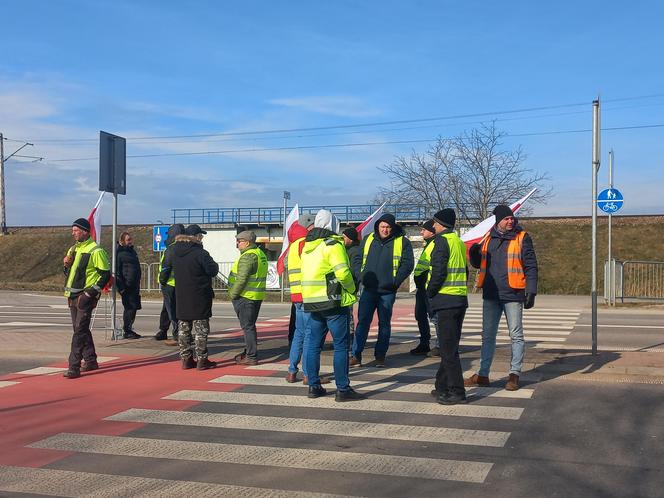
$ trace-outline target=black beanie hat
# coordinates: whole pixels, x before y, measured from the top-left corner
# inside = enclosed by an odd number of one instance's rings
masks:
[[[433,218],[429,220],[427,220],[422,226],[424,229],[429,231],[430,232],[435,233],[434,222]]]
[[[88,232],[90,232],[90,224],[88,220],[84,218],[79,218],[72,223],[72,226],[75,226],[79,228]]]
[[[351,241],[356,242],[359,240],[359,236],[357,231],[356,229],[352,227],[347,227],[349,228],[344,229],[342,233],[342,234],[347,236]]]
[[[502,220],[507,217],[514,217],[514,213],[510,207],[506,205],[498,205],[494,208],[493,213],[495,216],[495,223],[498,224]]]
[[[446,208],[439,211],[433,216],[433,220],[448,228],[454,228],[456,220],[456,214],[454,210],[450,208]]]

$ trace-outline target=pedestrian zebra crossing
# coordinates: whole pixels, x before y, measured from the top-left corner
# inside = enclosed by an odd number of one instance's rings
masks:
[[[285,383],[283,363],[268,363],[220,373],[197,389],[183,389],[108,416],[100,423],[107,429],[96,431],[92,424],[83,432],[61,432],[27,445],[32,449],[60,453],[63,457],[45,468],[0,467],[0,492],[27,493],[69,497],[160,496],[290,496],[395,496],[439,494],[447,483],[481,492],[492,470],[511,451],[507,442],[535,393],[531,387],[512,392],[492,387],[468,389],[469,405],[440,406],[431,397],[434,368],[424,367],[378,369],[362,368],[351,371],[352,385],[369,396],[364,400],[337,404],[333,395],[315,399],[306,398],[307,387],[299,383]]]
[[[564,343],[572,332],[581,313],[581,310],[550,308],[536,308],[529,310],[524,310],[523,319],[524,334],[526,343],[529,347],[546,348]],[[419,340],[418,325],[412,312],[408,314],[392,317],[392,334],[391,343],[415,343]],[[482,328],[482,307],[469,307],[464,320],[460,345],[465,346],[481,346]],[[500,322],[496,341],[498,345],[511,344],[506,321],[504,315]],[[369,338],[376,338],[378,329],[376,322],[370,330]],[[435,334],[435,325],[431,324],[432,334]]]

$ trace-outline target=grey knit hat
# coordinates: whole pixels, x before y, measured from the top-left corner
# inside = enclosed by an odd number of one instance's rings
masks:
[[[256,241],[256,234],[252,231],[246,230],[237,234],[235,237],[238,241],[242,240],[247,241],[253,243]]]

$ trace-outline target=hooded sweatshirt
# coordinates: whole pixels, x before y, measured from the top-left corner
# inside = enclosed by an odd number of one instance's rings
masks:
[[[214,293],[212,287],[212,278],[218,274],[219,267],[195,236],[179,235],[172,246],[172,266],[177,276],[176,293],[176,315],[178,319],[187,321],[207,319],[212,316],[211,310]]]
[[[368,252],[365,266],[360,277],[365,289],[383,294],[395,293],[401,284],[408,278],[414,267],[414,260],[412,247],[401,226],[397,225],[395,218],[392,214],[386,213],[377,220],[374,225],[374,238]],[[403,235],[402,254],[396,277],[393,276],[393,261],[394,239]],[[363,239],[353,266],[361,268],[363,256],[368,237]],[[392,232],[387,238],[381,239],[378,228],[381,222],[387,222],[392,228]]]
[[[284,261],[286,272],[288,269],[288,255],[292,251],[297,251],[300,256],[304,247],[305,239],[301,240],[297,246],[292,244],[297,240],[306,237],[308,233],[307,229],[301,226],[299,223],[295,222],[291,226],[288,231],[288,236],[289,244],[288,253]],[[302,303],[302,297],[301,293],[291,294],[291,302],[296,303]]]

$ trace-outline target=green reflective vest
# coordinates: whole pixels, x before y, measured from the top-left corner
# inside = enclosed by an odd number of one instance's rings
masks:
[[[320,311],[349,306],[356,302],[355,285],[351,271],[347,253],[343,244],[343,240],[339,235],[305,242],[301,256],[302,268],[302,295],[304,309],[309,312]]]
[[[446,239],[449,247],[449,255],[447,271],[447,276],[438,292],[440,294],[467,296],[468,292],[467,287],[467,262],[466,247],[460,237],[454,232],[444,234],[440,235]],[[427,286],[431,277],[431,271],[427,279]],[[433,247],[436,242],[435,239],[429,246]]]
[[[235,283],[240,259],[247,254],[256,254],[258,262],[256,272],[249,276],[247,283],[244,289],[240,294],[240,296],[256,301],[265,299],[266,280],[268,269],[268,264],[266,255],[259,247],[254,247],[244,251],[235,262],[228,277],[228,281],[231,288]]]
[[[302,287],[301,282],[302,276],[301,274],[302,270],[301,257],[299,253],[299,248],[300,244],[306,237],[301,237],[290,244],[287,256],[287,269],[291,295],[296,294],[302,294]]]
[[[175,277],[174,272],[172,266],[171,268],[170,275],[168,280],[167,281],[167,285],[170,286],[175,287]],[[158,272],[159,276],[161,274],[162,270],[162,266],[166,251],[163,251],[161,256],[160,261]]]
[[[102,247],[98,246],[92,238],[88,238],[86,241],[76,243],[68,252],[67,255],[74,255],[74,260],[68,271],[65,286],[64,296],[68,297],[78,294],[87,288],[91,287],[101,293],[101,289],[96,285],[100,277],[98,270],[106,271],[110,271],[110,265],[107,253]]]
[[[403,241],[403,236],[399,236],[394,239],[393,250],[393,277],[396,277],[400,263],[402,255]],[[368,236],[364,247],[361,271],[364,271],[365,266],[370,247],[374,240],[375,232],[371,232]]]
[[[430,270],[431,260],[431,254],[434,247],[433,238],[426,241],[426,245],[419,258],[414,270],[414,276],[417,277]]]

